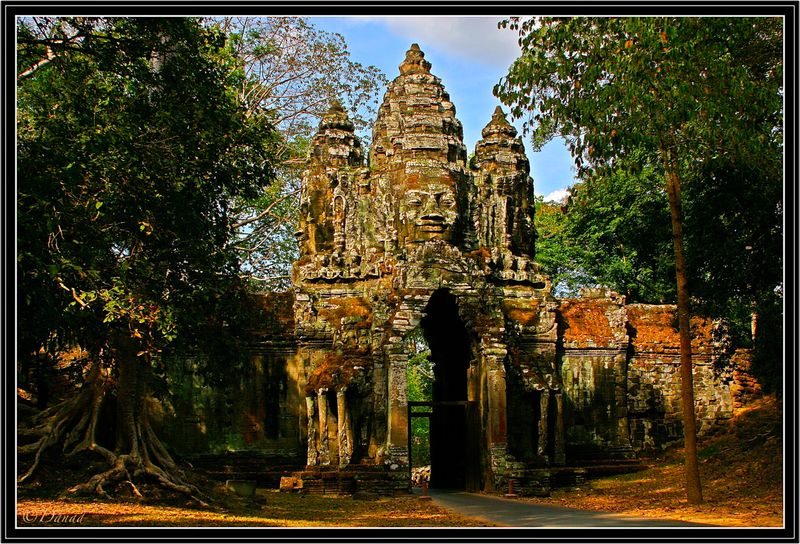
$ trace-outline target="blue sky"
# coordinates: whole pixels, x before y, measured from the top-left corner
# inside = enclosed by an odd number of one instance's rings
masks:
[[[319,29],[342,34],[347,42],[352,59],[365,65],[374,65],[383,71],[390,81],[400,74],[398,67],[412,43],[418,43],[432,67],[431,72],[442,79],[443,84],[456,108],[456,113],[464,128],[464,139],[469,153],[473,152],[481,130],[488,123],[495,108],[500,103],[492,94],[493,86],[504,76],[519,51],[514,31],[497,29],[497,23],[503,16],[449,17],[416,17],[310,17],[311,22]],[[554,200],[561,200],[565,189],[574,182],[573,162],[561,139],[554,140],[537,153],[532,153],[529,137],[523,137],[529,161],[536,194]],[[522,120],[514,122],[521,135]]]

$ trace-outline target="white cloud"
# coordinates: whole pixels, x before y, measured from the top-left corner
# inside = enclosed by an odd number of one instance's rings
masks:
[[[568,190],[565,188],[559,189],[553,191],[546,195],[544,195],[543,200],[546,202],[553,202],[560,203],[566,198],[568,194]]]
[[[419,16],[421,17],[383,17],[370,19],[383,22],[392,33],[418,43],[423,50],[435,49],[438,53],[452,55],[476,61],[488,66],[497,66],[505,69],[518,57],[519,51],[516,32],[506,29],[498,29],[497,24],[505,16],[448,17]]]

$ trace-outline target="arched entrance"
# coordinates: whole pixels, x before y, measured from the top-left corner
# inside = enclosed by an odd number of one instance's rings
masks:
[[[468,373],[471,355],[471,339],[458,313],[457,300],[448,290],[440,289],[431,296],[421,322],[422,331],[431,353],[430,357],[434,364],[434,377],[430,423],[431,486],[438,488],[461,489],[476,491],[480,489],[479,444],[480,423],[478,416],[477,403],[468,399]]]

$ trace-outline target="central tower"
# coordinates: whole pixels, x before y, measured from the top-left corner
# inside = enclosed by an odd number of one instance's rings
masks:
[[[430,73],[431,66],[417,44],[413,44],[400,65],[400,75],[389,86],[374,125],[370,163],[371,173],[376,179],[375,189],[376,201],[386,211],[378,216],[385,228],[387,247],[395,251],[407,246],[434,239],[441,239],[459,246],[469,238],[469,210],[471,182],[466,167],[466,149],[463,143],[463,129],[455,114],[455,109],[439,78]]]

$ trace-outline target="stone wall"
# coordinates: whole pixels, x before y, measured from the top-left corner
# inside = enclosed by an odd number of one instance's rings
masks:
[[[169,401],[155,406],[156,418],[155,424],[171,449],[183,455],[215,453],[220,454],[229,451],[255,451],[285,458],[292,458],[305,453],[305,414],[300,409],[305,378],[294,335],[293,295],[288,293],[253,296],[247,310],[252,316],[248,357],[235,371],[216,377],[205,375],[203,359],[185,359],[171,374],[173,395]]]
[[[568,462],[575,463],[599,457],[611,460],[615,457],[630,458],[633,452],[656,452],[683,439],[680,397],[680,350],[674,305],[626,305],[623,298],[611,292],[586,291],[581,298],[561,300],[557,309],[558,331],[558,365],[565,398],[566,447]],[[695,403],[700,435],[710,432],[733,413],[734,370],[722,325],[696,316],[692,321],[692,343]],[[746,384],[745,373],[741,373],[741,382]]]
[[[568,463],[574,464],[599,459],[631,458],[633,454],[628,433],[628,409],[626,399],[629,337],[626,327],[627,317],[623,297],[611,292],[584,292],[582,298],[561,300],[557,310],[558,334],[558,365],[564,390],[565,443]]]
[[[669,445],[683,440],[681,416],[680,365],[680,345],[675,305],[649,305],[633,304],[626,307],[631,338],[631,354],[627,376],[628,392],[628,405],[632,444],[635,449],[643,451],[658,451]],[[711,432],[718,423],[733,416],[733,399],[731,390],[733,370],[721,325],[706,318],[693,317],[691,321],[694,392],[699,435]]]

